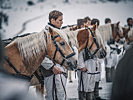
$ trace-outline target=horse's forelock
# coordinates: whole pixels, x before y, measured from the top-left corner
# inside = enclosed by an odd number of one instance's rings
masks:
[[[79,48],[89,37],[89,32],[88,34],[87,30],[81,30],[78,32],[77,39],[79,44]]]

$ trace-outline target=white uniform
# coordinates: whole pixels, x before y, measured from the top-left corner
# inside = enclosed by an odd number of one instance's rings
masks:
[[[107,63],[106,67],[108,68],[115,67],[117,65],[118,61],[118,55],[116,50],[110,49],[110,57],[109,55],[107,59]],[[113,49],[117,48],[115,44],[111,44],[110,47],[111,48],[115,48]]]
[[[98,82],[101,80],[101,75],[102,67],[101,69],[102,65],[102,59],[97,59],[99,58],[95,59],[96,63],[96,70],[95,81]]]
[[[81,70],[79,70],[77,71],[78,77],[78,91],[91,92],[95,91],[94,90],[95,84],[95,77],[96,67],[96,63],[94,59],[89,59],[84,62],[83,56],[84,50],[83,50],[79,53],[78,58],[78,69],[80,69],[84,67],[86,67],[88,71],[86,72],[82,72],[83,85],[81,85]]]

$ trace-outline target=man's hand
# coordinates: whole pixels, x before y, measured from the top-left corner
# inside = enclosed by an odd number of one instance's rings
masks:
[[[55,66],[54,66],[52,71],[54,71],[52,72],[56,75],[57,74],[61,74],[63,71],[59,68]]]
[[[86,69],[88,68],[85,67],[81,68],[81,70],[82,72],[86,72],[88,70]]]

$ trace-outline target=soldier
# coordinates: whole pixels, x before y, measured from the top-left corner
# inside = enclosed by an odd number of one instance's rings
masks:
[[[66,93],[65,88],[67,80],[67,78],[66,69],[60,65],[59,64],[55,64],[47,57],[46,56],[41,65],[46,69],[44,70],[42,70],[44,77],[44,82],[46,90],[46,97],[45,95],[46,100],[65,100],[66,98]],[[60,29],[63,23],[63,13],[59,11],[55,10],[54,10],[50,12],[49,15],[49,22],[47,26],[46,24],[45,31],[47,32],[49,27],[50,27],[56,30],[60,31]]]
[[[125,25],[126,28],[130,28],[128,27],[133,28],[133,19],[131,18],[127,18],[127,25]]]
[[[101,80],[101,71],[102,73],[101,67],[103,66],[101,66],[103,62],[103,59],[94,58],[96,59],[94,59],[96,64],[95,68],[96,66],[95,73],[95,82],[94,95],[96,99],[97,100],[104,100],[106,99],[102,99],[99,95],[99,83]],[[98,26],[97,27],[100,25],[100,21],[98,19],[94,18],[91,20],[91,25],[95,25],[97,23]],[[100,88],[102,88],[101,86]]]
[[[94,93],[95,79],[95,75],[89,73],[95,73],[95,68],[96,64],[94,60],[92,59],[87,59],[86,54],[87,53],[85,49],[83,49],[78,55],[78,68],[77,72],[78,78],[78,90],[79,100],[93,100],[94,98]],[[85,23],[86,23],[85,19],[81,19],[77,21],[77,24],[79,28],[81,28],[85,27]]]
[[[85,19],[85,24],[86,26],[90,26],[91,25],[91,21],[90,17],[86,16],[88,17],[83,18]]]
[[[105,20],[105,24],[111,23],[111,19],[110,18],[106,18]]]

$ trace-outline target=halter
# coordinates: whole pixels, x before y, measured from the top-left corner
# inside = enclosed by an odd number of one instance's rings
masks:
[[[55,58],[58,50],[63,57],[62,63],[60,65],[62,66],[67,59],[75,55],[75,52],[73,52],[67,56],[66,57],[58,46],[55,39],[58,37],[60,37],[59,33],[58,35],[54,36],[51,35],[51,39],[52,39],[54,44],[56,48],[55,53],[54,51],[53,62],[55,65]],[[69,63],[70,65],[72,64],[70,63]]]
[[[113,32],[114,27],[116,29],[116,33],[115,37],[111,40],[111,43],[114,43],[116,41],[117,42],[121,41],[119,40],[123,38],[123,36],[120,36],[119,32],[119,28],[114,26],[114,24],[111,24],[112,30],[112,34]],[[119,39],[117,41],[115,40],[118,35]]]
[[[93,59],[95,54],[97,53],[100,48],[99,49],[99,44],[98,44],[94,35],[91,29],[89,27],[86,29],[89,34],[89,32],[90,30],[90,32],[93,38],[93,41],[89,48],[87,48],[87,47],[89,40],[88,38],[86,44],[85,48],[85,52],[87,56],[88,59]],[[91,53],[90,49],[91,49],[94,43],[96,44],[97,48],[94,52],[95,53]],[[89,30],[88,32],[88,28]],[[87,60],[87,59],[86,58],[86,60]]]

